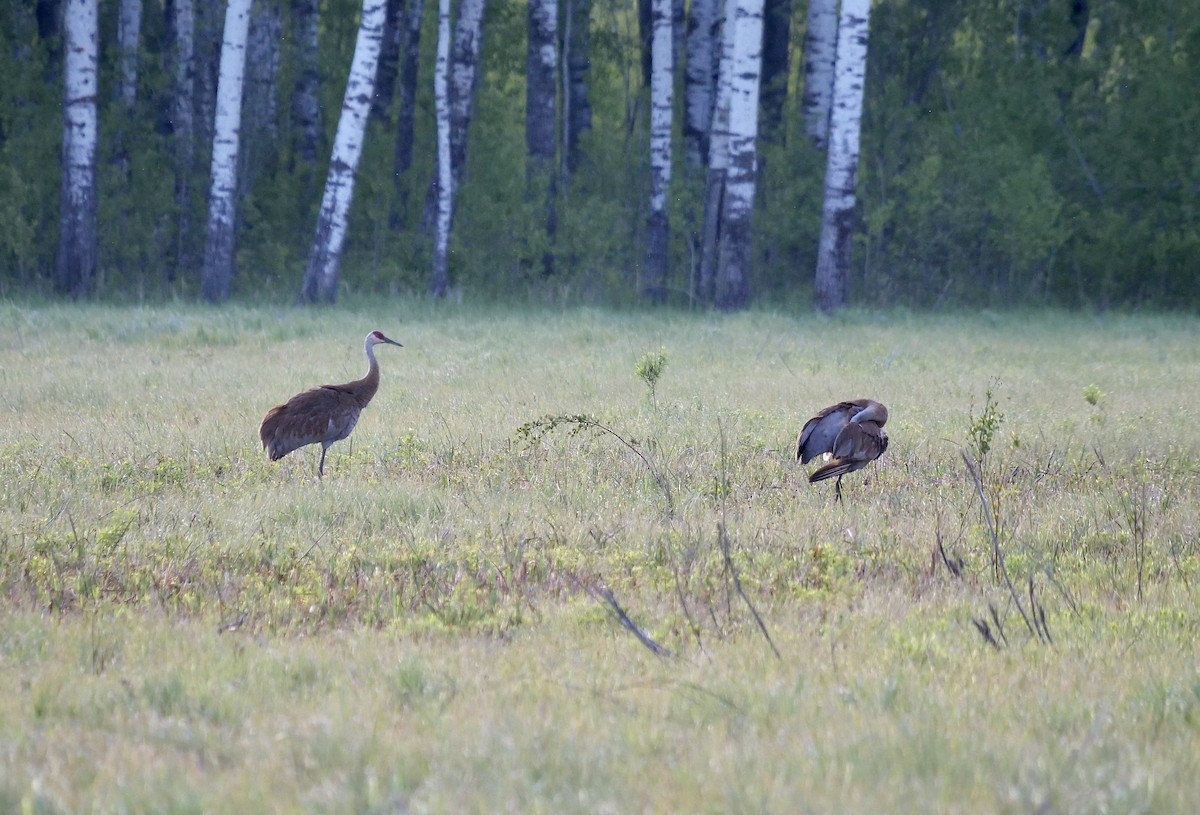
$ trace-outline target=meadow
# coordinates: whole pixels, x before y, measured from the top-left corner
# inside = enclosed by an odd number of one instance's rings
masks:
[[[738,314],[501,307],[399,300],[317,309],[0,303],[0,812],[35,813],[753,812],[1188,813],[1200,811],[1200,321],[1194,317],[1053,312]],[[350,438],[331,448],[320,480],[315,446],[269,463],[256,436],[263,412],[303,388],[360,377],[363,335],[377,327],[405,346],[378,348],[383,384]],[[880,462],[843,480],[843,503],[794,461],[795,436],[806,418],[832,401],[863,396],[888,403],[890,447]]]

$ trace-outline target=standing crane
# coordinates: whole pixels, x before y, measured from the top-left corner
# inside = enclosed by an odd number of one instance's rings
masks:
[[[320,442],[322,449],[318,470],[319,477],[323,477],[323,466],[327,450],[334,443],[346,438],[354,428],[361,412],[373,398],[379,386],[379,367],[373,350],[375,345],[384,343],[402,347],[400,343],[390,339],[377,329],[366,336],[364,345],[369,367],[363,378],[343,384],[322,386],[299,393],[285,403],[271,408],[264,417],[259,430],[260,439],[271,460],[275,462],[297,448]]]
[[[888,436],[882,428],[888,418],[888,407],[875,400],[862,398],[838,403],[825,408],[806,422],[798,438],[796,457],[803,464],[820,455],[833,459],[810,474],[809,482],[813,483],[837,476],[834,502],[841,501],[840,483],[843,475],[863,468],[883,454],[888,445]]]

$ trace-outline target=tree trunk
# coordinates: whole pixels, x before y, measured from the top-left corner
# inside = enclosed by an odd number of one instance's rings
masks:
[[[91,295],[95,288],[98,248],[96,170],[97,136],[98,0],[67,0],[64,20],[65,42],[63,138],[59,244],[56,261],[56,290],[77,297]]]
[[[684,145],[684,157],[688,167],[697,169],[707,166],[714,93],[714,69],[717,57],[719,0],[692,0],[687,27],[687,54],[685,84]]]
[[[400,67],[399,109],[397,115],[397,130],[393,172],[398,197],[402,195],[402,179],[412,165],[415,116],[415,102],[420,60],[420,34],[424,0],[410,0],[402,24]],[[407,209],[406,205],[402,205],[401,210]]]
[[[741,309],[748,305],[752,241],[751,220],[756,184],[758,117],[763,35],[763,0],[739,0],[734,21],[734,54],[729,111],[728,166],[721,220],[721,233],[714,301],[721,310]]]
[[[652,0],[652,61],[650,127],[650,159],[651,175],[649,211],[647,230],[647,256],[642,288],[643,297],[654,304],[665,301],[669,259],[669,219],[666,205],[671,175],[671,139],[673,92],[673,17],[672,0]]]
[[[121,0],[117,34],[120,57],[120,78],[118,96],[127,113],[132,114],[136,105],[138,72],[139,43],[142,14],[142,0]]]
[[[293,131],[293,149],[302,162],[311,163],[317,160],[320,142],[319,92],[320,76],[318,66],[318,0],[292,0],[293,35],[297,42],[298,73],[292,95],[291,112]]]
[[[243,144],[240,155],[239,185],[243,195],[251,189],[267,155],[273,152],[277,134],[277,90],[281,63],[282,19],[280,7],[274,3],[256,2],[253,6],[247,49],[246,85],[244,105]]]
[[[194,256],[191,239],[191,182],[195,149],[193,114],[195,74],[194,51],[194,16],[192,0],[173,0],[172,20],[174,84],[172,111],[172,136],[174,143],[175,172],[174,197],[178,215],[174,264],[167,270],[167,282],[174,282],[180,272],[188,273],[193,270]]]
[[[462,185],[467,159],[467,139],[477,85],[485,0],[460,0],[454,31],[449,70],[451,196],[451,229],[458,188]],[[423,234],[430,235],[436,223],[439,194],[439,177],[435,172],[426,198],[422,226]]]
[[[275,3],[255,3],[248,42],[247,67],[246,107],[250,120],[247,124],[254,133],[266,136],[269,141],[273,141],[277,131],[277,87],[281,64],[280,44],[283,38],[281,9]]]
[[[556,220],[555,205],[556,185],[554,176],[557,141],[557,0],[528,0],[528,19],[526,94],[526,143],[528,155],[526,173],[531,195],[545,195],[545,220],[546,246],[553,247]],[[543,257],[543,274],[550,275],[553,271],[553,256],[549,248]]]
[[[716,62],[717,72],[709,134],[708,159],[703,218],[699,246],[700,260],[696,272],[694,295],[702,303],[711,303],[713,299],[722,229],[722,217],[729,159],[729,118],[732,93],[736,0],[725,0],[720,7],[720,13],[714,21],[714,31],[720,33],[713,38],[718,51]]]
[[[829,122],[834,80],[834,65],[836,53],[838,31],[837,0],[809,0],[806,31],[804,42],[805,70],[802,104],[804,131],[818,149],[823,150],[827,147]]]
[[[220,60],[223,43],[224,24],[220,9],[227,8],[227,3],[203,1],[194,4],[195,13],[195,103],[198,143],[208,146],[212,144],[215,135],[212,129],[215,123],[217,102]]]
[[[406,30],[405,9],[405,0],[387,0],[384,28],[371,111],[372,118],[390,126],[391,118],[391,106],[393,101],[400,55]]]
[[[589,98],[589,76],[591,65],[591,42],[590,29],[593,0],[566,0],[564,43],[566,71],[563,93],[565,109],[563,114],[566,130],[564,142],[564,165],[566,173],[574,173],[580,166],[580,138],[592,127],[592,109]]]
[[[790,48],[790,24],[792,9],[792,0],[766,0],[764,6],[764,31],[761,88],[761,132],[768,138],[778,131],[783,119],[783,109],[787,94]]]
[[[445,296],[449,288],[448,265],[448,250],[453,208],[454,185],[452,177],[451,154],[451,93],[449,77],[450,37],[450,0],[439,0],[437,55],[434,81],[437,130],[436,203],[437,211],[435,227],[434,256],[429,288],[432,295],[440,298]]]
[[[300,300],[311,303],[333,303],[336,298],[338,271],[348,225],[349,213],[353,197],[357,166],[361,157],[366,132],[382,40],[387,0],[364,0],[352,63],[342,105],[323,197]]]
[[[838,33],[833,100],[830,121],[830,137],[815,285],[817,306],[823,311],[831,312],[845,305],[847,300],[856,196],[856,181],[867,52],[870,0],[843,0]]]
[[[212,154],[208,225],[201,285],[202,296],[210,303],[221,303],[228,298],[232,282],[236,224],[237,170],[246,49],[249,26],[251,0],[229,0],[225,21],[217,93]]]

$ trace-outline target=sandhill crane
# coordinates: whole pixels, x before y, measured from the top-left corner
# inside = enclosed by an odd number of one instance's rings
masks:
[[[888,418],[888,409],[878,401],[863,398],[838,403],[824,409],[806,422],[798,438],[796,457],[804,465],[817,456],[825,454],[833,459],[812,473],[808,480],[813,483],[836,476],[835,501],[841,501],[840,482],[844,474],[861,469],[881,456],[888,446],[888,436],[882,428]]]
[[[379,368],[373,349],[375,345],[384,343],[402,347],[400,343],[388,338],[377,329],[366,336],[364,345],[369,367],[364,378],[339,385],[325,385],[299,393],[284,404],[271,408],[264,417],[259,432],[263,447],[274,462],[301,446],[317,443],[323,445],[318,470],[319,477],[323,477],[323,466],[327,449],[334,443],[346,438],[354,428],[361,412],[373,398],[379,386]]]

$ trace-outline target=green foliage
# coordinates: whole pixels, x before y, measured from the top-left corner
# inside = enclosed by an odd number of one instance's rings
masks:
[[[1004,419],[1004,414],[999,411],[993,392],[993,387],[999,382],[995,381],[985,389],[984,404],[979,416],[975,415],[973,403],[970,412],[967,431],[968,439],[968,448],[976,460],[982,465],[992,447],[997,432]]]
[[[1200,121],[1194,90],[1200,39],[1200,6],[1142,2],[1020,6],[957,0],[934,7],[894,1],[873,7],[858,197],[861,230],[856,237],[852,295],[861,304],[914,306],[1054,304],[1194,309],[1200,300],[1194,269],[1200,256],[1194,140]],[[451,279],[458,290],[486,300],[632,303],[643,251],[648,167],[647,102],[636,8],[606,0],[592,4],[589,93],[594,125],[584,136],[582,166],[571,177],[557,179],[554,236],[546,236],[546,206],[526,175],[523,104],[527,17],[524,5],[487,5],[480,72],[451,249]],[[170,111],[172,72],[167,14],[144,14],[137,107],[130,118],[113,98],[119,55],[113,41],[118,5],[101,8],[100,296],[156,300],[195,297],[204,241],[210,148],[199,102],[194,160],[177,178]],[[292,6],[276,4],[283,26],[272,122],[255,102],[242,132],[235,294],[246,300],[291,301],[302,279],[356,32],[358,5],[351,0],[322,3],[319,56],[322,143],[317,162],[303,162],[292,151],[295,134],[288,107],[299,67]],[[61,42],[39,37],[34,4],[13,4],[0,32],[0,179],[0,294],[47,291],[55,259],[61,132]],[[343,295],[424,291],[431,251],[424,209],[435,154],[432,93],[436,6],[426,3],[417,89],[414,166],[399,178],[394,174],[395,121],[372,121],[365,143],[341,273]],[[782,128],[760,139],[751,290],[759,302],[807,307],[818,234],[826,158],[798,130],[801,75],[793,75]],[[670,302],[692,305],[704,173],[685,167],[678,143],[670,201]],[[215,51],[220,26],[198,25],[198,55]],[[793,50],[798,46],[804,14],[793,12]]]
[[[647,352],[639,359],[634,372],[647,386],[652,401],[657,407],[656,388],[667,361],[667,355],[664,348],[656,352]]]

